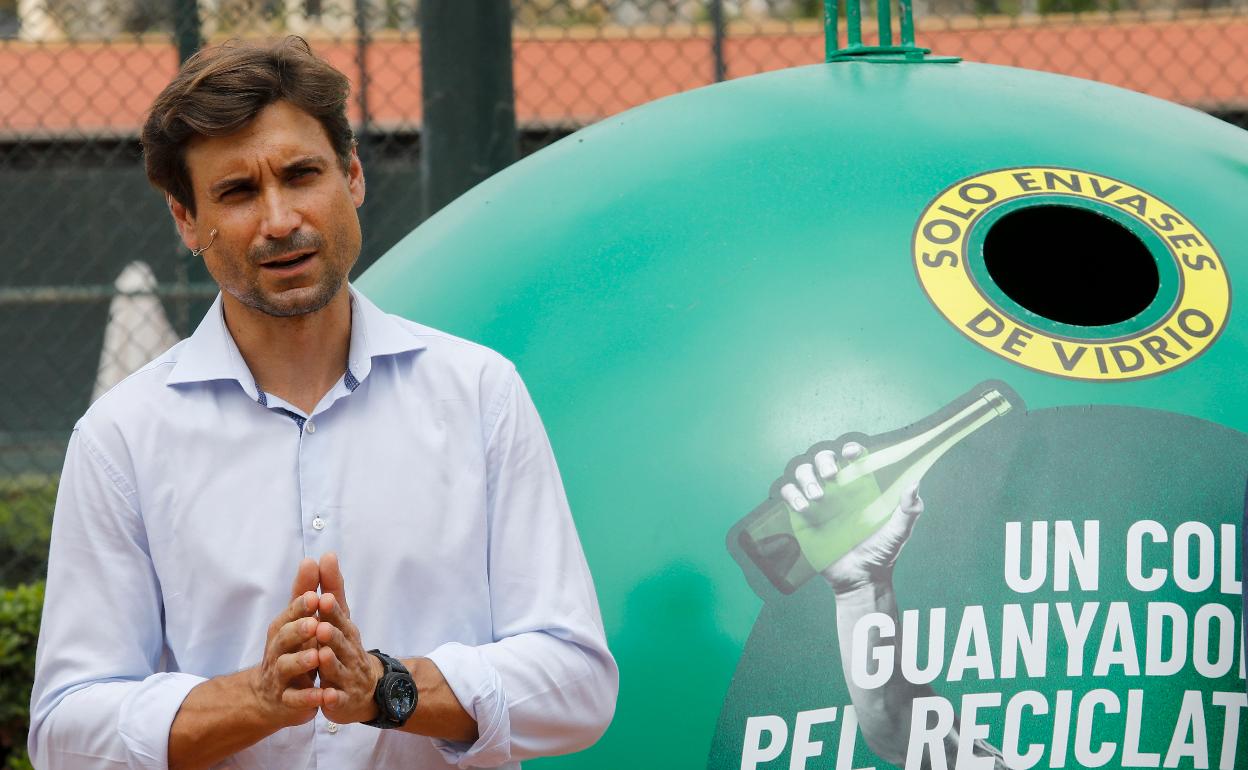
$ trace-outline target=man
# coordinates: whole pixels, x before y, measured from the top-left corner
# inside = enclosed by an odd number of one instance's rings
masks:
[[[31,714],[30,752],[38,767],[228,767],[325,768],[514,766],[522,758],[580,750],[600,737],[613,714],[618,672],[606,647],[596,598],[544,430],[514,367],[492,351],[381,312],[345,282],[362,244],[357,214],[366,186],[345,113],[347,80],[294,37],[274,47],[226,46],[194,56],[156,100],[142,136],[149,178],[165,195],[184,245],[200,254],[223,291],[195,333],[99,399],[74,428],[58,496]]]

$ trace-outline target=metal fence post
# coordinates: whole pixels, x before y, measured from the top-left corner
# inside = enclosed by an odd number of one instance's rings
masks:
[[[360,111],[360,123],[357,140],[363,155],[363,145],[371,139],[372,125],[368,94],[370,81],[367,58],[370,41],[368,14],[368,3],[356,1],[354,17],[356,29],[356,64],[358,72],[359,82],[356,92]]]
[[[459,195],[517,159],[517,143],[512,62],[510,0],[481,0],[469,3],[458,0],[425,0],[420,6],[423,125],[420,139],[421,151],[422,218],[427,218]]]
[[[188,59],[202,46],[201,25],[197,0],[171,0],[174,32],[180,62],[184,62]]]
[[[372,41],[370,30],[369,8],[370,4],[367,0],[355,0],[354,5],[355,45],[355,62],[358,80],[353,89],[359,111],[359,122],[355,133],[357,154],[361,161],[367,178],[373,156],[374,144],[377,138],[374,134],[373,120],[370,99],[371,77],[368,61],[368,56]],[[370,233],[373,229],[375,207],[366,206],[357,210],[364,233]],[[358,277],[360,266],[359,262],[353,272]]]
[[[723,0],[709,0],[709,6],[708,11],[713,31],[712,46],[712,52],[714,64],[714,82],[723,82],[727,76],[724,46],[726,34],[726,27],[724,13]]]
[[[184,63],[202,47],[203,43],[198,0],[171,0],[174,37],[178,52],[179,63]],[[179,289],[185,290],[193,283],[208,281],[209,277],[205,265],[187,251],[179,249],[176,256],[175,279]],[[191,309],[192,301],[183,290],[173,304],[173,324],[176,332],[181,336],[188,336],[192,330]]]

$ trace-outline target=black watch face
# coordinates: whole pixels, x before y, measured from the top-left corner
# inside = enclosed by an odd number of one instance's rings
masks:
[[[414,708],[416,701],[416,693],[412,681],[406,677],[395,677],[387,684],[386,698],[392,714],[401,719],[406,719]]]

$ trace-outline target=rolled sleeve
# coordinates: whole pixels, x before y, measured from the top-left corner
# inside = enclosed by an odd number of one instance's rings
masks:
[[[461,768],[480,767],[495,767],[505,764],[510,758],[511,732],[506,696],[501,676],[488,660],[481,649],[457,643],[449,643],[441,646],[426,656],[437,666],[463,708],[477,722],[478,740],[470,744],[437,739],[434,744],[446,761]]]
[[[28,746],[35,765],[41,768],[166,768],[169,729],[185,697],[204,678],[181,673],[160,673],[164,641],[159,585],[152,566],[132,484],[80,422],[70,441],[55,508],[45,603],[37,651]]]
[[[495,642],[469,649],[445,647],[438,651],[450,670],[442,669],[466,710],[478,717],[481,740],[459,760],[461,766],[519,760],[578,751],[592,745],[604,732],[613,716],[618,687],[618,670],[606,643],[595,590],[567,502],[554,456],[539,416],[521,379],[512,371],[487,446],[487,501],[490,533],[489,582]]]
[[[170,729],[178,711],[190,690],[207,679],[202,677],[184,673],[159,673],[133,684],[122,703],[118,723],[118,732],[128,751],[132,765],[147,770],[162,770],[168,767],[168,745]]]

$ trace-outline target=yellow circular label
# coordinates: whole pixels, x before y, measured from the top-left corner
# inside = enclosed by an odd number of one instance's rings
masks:
[[[1230,288],[1223,262],[1213,245],[1188,218],[1155,196],[1119,180],[1086,171],[1049,167],[1024,167],[992,171],[965,179],[944,190],[924,209],[913,234],[913,259],[921,286],[941,314],[966,337],[987,350],[1030,369],[1062,377],[1094,381],[1125,381],[1158,375],[1184,365],[1203,353],[1223,331],[1229,314]],[[1006,310],[983,291],[968,265],[968,238],[986,212],[1011,201],[1041,196],[1050,201],[1055,195],[1084,199],[1137,221],[1160,239],[1178,271],[1177,297],[1162,317],[1145,328],[1110,339],[1077,334],[1079,327],[1065,326],[1063,332],[1042,328],[1016,311]]]

